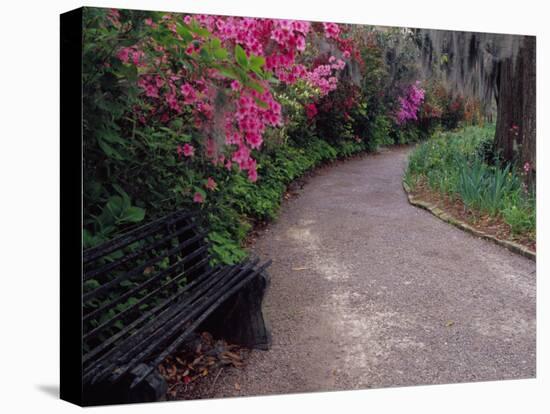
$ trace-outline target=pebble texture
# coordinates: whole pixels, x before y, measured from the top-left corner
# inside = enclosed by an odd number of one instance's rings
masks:
[[[225,370],[212,388],[206,381],[203,398],[305,392],[527,378],[535,377],[536,336],[535,331],[535,263],[490,242],[476,238],[409,204],[401,183],[409,149],[400,148],[340,164],[323,170],[306,184],[301,193],[284,204],[279,219],[261,233],[253,248],[254,253],[265,259],[272,258],[271,285],[263,308],[272,331],[273,345],[270,351],[252,351],[244,369]]]

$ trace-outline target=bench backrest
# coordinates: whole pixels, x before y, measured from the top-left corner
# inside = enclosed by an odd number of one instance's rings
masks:
[[[192,280],[211,270],[209,265],[208,246],[204,239],[206,235],[198,228],[196,218],[188,212],[180,211],[137,228],[106,243],[83,252],[83,274],[84,280],[83,303],[83,344],[84,348],[83,363],[84,372],[92,371],[94,366],[113,352],[117,345],[129,337],[169,307],[170,303],[182,293]]]

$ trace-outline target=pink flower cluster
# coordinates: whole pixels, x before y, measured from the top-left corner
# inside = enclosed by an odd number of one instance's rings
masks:
[[[138,83],[148,104],[135,110],[142,123],[153,117],[165,123],[176,117],[191,115],[193,126],[201,131],[207,138],[202,146],[206,156],[215,165],[221,164],[230,171],[235,164],[240,170],[246,170],[251,181],[257,181],[257,165],[251,154],[252,150],[259,150],[263,143],[263,135],[268,127],[276,127],[282,124],[281,106],[274,98],[269,89],[269,84],[250,71],[250,77],[263,86],[263,92],[248,88],[236,80],[228,79],[217,69],[211,68],[196,70],[192,67],[182,68],[178,50],[159,44],[152,36],[136,45],[119,49],[116,56],[124,63],[141,67]],[[309,22],[302,21],[199,15],[186,15],[166,14],[156,23],[149,19],[144,24],[153,31],[164,25],[178,39],[183,40],[177,31],[177,24],[197,25],[210,31],[209,39],[218,38],[223,46],[231,54],[236,45],[240,45],[248,56],[262,56],[265,60],[264,71],[269,72],[282,83],[291,84],[302,78],[320,89],[323,95],[337,88],[336,72],[343,69],[347,63],[332,56],[326,64],[318,65],[310,70],[295,60],[306,48],[311,26]],[[225,144],[230,153],[228,157],[218,155],[212,129],[219,114],[215,114],[215,100],[220,88],[224,88],[231,101],[220,117],[225,121]],[[193,41],[186,45],[184,51],[199,61],[199,52],[207,39],[193,33]],[[325,38],[333,39],[340,45],[341,28],[335,23],[323,23]],[[194,157],[196,148],[188,143],[177,147],[178,157]],[[349,58],[349,52],[343,49],[345,58]],[[113,14],[112,19],[119,17]]]
[[[338,79],[333,72],[342,70],[346,64],[343,60],[337,59],[333,56],[330,56],[328,64],[320,65],[306,74],[306,80],[312,85],[320,89],[322,97],[337,88]]]
[[[180,160],[182,155],[186,157],[193,157],[194,155],[194,148],[191,144],[185,143],[187,144],[177,146],[177,153]]]
[[[410,85],[407,89],[405,97],[400,97],[398,101],[399,101],[400,107],[396,115],[396,119],[398,124],[400,125],[405,123],[409,120],[417,120],[417,114],[424,100],[425,91],[420,87],[420,83],[418,80],[416,84]]]
[[[248,171],[248,177],[252,182],[257,180],[256,162],[251,156],[251,149],[259,149],[263,142],[263,133],[268,126],[280,126],[282,123],[281,105],[275,100],[267,88],[265,88],[263,94],[256,91],[249,91],[241,93],[236,103],[236,112],[227,114],[225,127],[226,135],[226,145],[235,148],[232,154],[231,160],[236,163],[239,169]],[[265,105],[258,104],[262,101]]]
[[[118,50],[117,57],[124,63],[128,63],[130,62],[137,66],[143,66],[143,60],[145,56],[144,52],[140,50],[136,47],[125,47]]]
[[[332,38],[337,39],[340,33],[340,27],[335,23],[323,23],[324,30],[325,32],[325,36],[328,38]]]
[[[306,115],[309,120],[312,120],[318,113],[318,111],[316,106],[314,103],[310,103],[305,106]]]

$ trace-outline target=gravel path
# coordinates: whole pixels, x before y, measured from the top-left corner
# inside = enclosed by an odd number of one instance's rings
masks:
[[[299,195],[285,204],[277,221],[262,232],[253,249],[260,257],[275,259],[270,271],[272,282],[263,308],[272,331],[273,346],[270,351],[251,351],[245,370],[226,370],[204,397],[219,397],[333,390],[525,378],[535,377],[535,263],[491,243],[478,239],[439,220],[427,212],[409,205],[401,186],[401,179],[408,152],[405,147],[351,161],[323,170],[309,181]]]

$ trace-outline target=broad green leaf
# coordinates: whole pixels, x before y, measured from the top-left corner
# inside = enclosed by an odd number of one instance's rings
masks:
[[[222,48],[218,48],[213,51],[213,55],[218,59],[226,59],[228,55],[228,53],[226,49]]]
[[[249,60],[249,65],[250,69],[256,72],[261,72],[261,70],[265,63],[265,58],[261,56],[251,55],[250,59]]]
[[[215,37],[211,39],[209,47],[213,49],[217,49],[221,48],[221,42],[219,38]]]
[[[210,32],[206,29],[201,27],[196,23],[198,22],[193,21],[189,27],[189,30],[201,37],[205,37],[205,38],[210,36]]]
[[[119,71],[120,75],[128,80],[128,81],[133,82],[137,81],[137,74],[138,76],[137,68],[135,65],[131,64],[129,65],[122,65],[122,66]]]
[[[245,69],[248,68],[248,59],[244,50],[241,46],[237,44],[235,47],[235,58],[237,62],[241,67]]]
[[[240,80],[240,76],[237,73],[233,68],[225,67],[217,67],[218,71],[224,76],[231,79]]]
[[[253,81],[249,81],[245,83],[245,86],[256,91],[263,94],[264,90],[263,86],[256,82]]]
[[[145,216],[145,210],[142,208],[134,206],[132,206],[125,210],[124,217],[123,217],[125,221],[132,222],[139,222],[143,220]]]
[[[113,158],[118,160],[122,160],[123,158],[121,154],[114,148],[102,139],[98,139],[98,144],[99,146],[102,150],[108,157]]]
[[[193,37],[189,29],[185,26],[180,23],[178,23],[176,27],[176,31],[182,38],[186,43],[188,43],[193,40]]]
[[[99,287],[100,287],[100,285],[98,281],[94,279],[90,279],[90,280],[85,281],[83,287],[85,291],[90,291]]]

